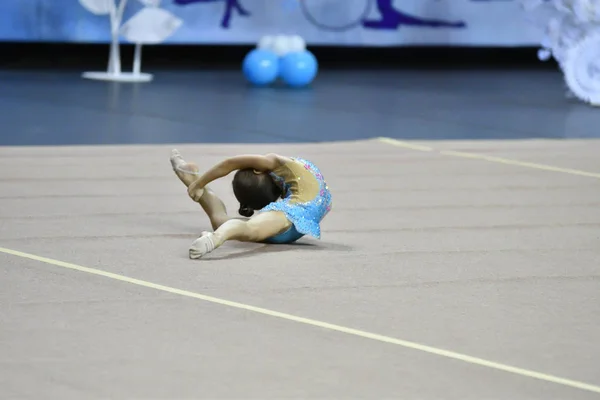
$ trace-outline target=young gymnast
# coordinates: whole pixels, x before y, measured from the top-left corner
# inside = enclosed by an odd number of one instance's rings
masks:
[[[262,155],[241,155],[226,159],[200,175],[197,164],[186,162],[177,150],[173,150],[170,159],[174,171],[179,178],[188,188],[188,195],[202,206],[210,221],[214,232],[203,232],[201,236],[193,242],[189,250],[189,258],[197,259],[214,250],[229,240],[282,244],[295,242],[306,234],[320,239],[320,223],[332,208],[332,196],[319,169],[312,162],[299,158],[291,158],[274,154]],[[207,185],[214,180],[227,176],[236,170],[232,183],[234,194],[240,204],[239,214],[247,218],[236,218],[229,216],[223,203]]]

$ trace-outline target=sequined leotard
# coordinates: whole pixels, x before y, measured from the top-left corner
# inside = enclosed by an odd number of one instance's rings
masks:
[[[284,212],[288,219],[293,225],[289,230],[268,240],[272,243],[290,243],[305,235],[310,235],[319,239],[321,235],[320,223],[331,209],[332,205],[332,196],[320,170],[311,162],[300,158],[291,158],[288,162],[271,172],[271,176],[284,187],[284,194],[283,198],[264,207],[261,211],[279,211]]]

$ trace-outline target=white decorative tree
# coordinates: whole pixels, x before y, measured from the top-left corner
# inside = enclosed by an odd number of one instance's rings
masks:
[[[157,44],[162,42],[174,33],[182,24],[182,20],[178,18],[166,10],[159,8],[161,0],[137,0],[144,5],[142,9],[121,26],[127,0],[79,0],[80,4],[89,11],[97,15],[106,15],[110,16],[111,32],[111,40],[108,67],[106,72],[84,72],[83,77],[89,79],[125,82],[147,82],[153,79],[153,75],[141,72],[142,44]],[[135,45],[134,61],[132,72],[122,72],[119,37],[121,36]]]
[[[571,95],[575,96],[581,100],[595,106],[600,106],[600,0],[522,0],[522,3],[527,11],[533,12],[538,23],[542,25],[545,31],[545,36],[542,42],[542,49],[537,53],[540,60],[546,61],[553,57],[558,63],[563,73]]]

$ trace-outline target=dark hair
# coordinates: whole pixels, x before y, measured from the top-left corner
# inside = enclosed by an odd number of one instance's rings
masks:
[[[232,184],[235,197],[240,202],[239,214],[246,217],[251,217],[255,210],[259,210],[280,198],[282,194],[282,190],[270,175],[266,173],[256,174],[253,169],[243,169],[237,171],[233,179]]]

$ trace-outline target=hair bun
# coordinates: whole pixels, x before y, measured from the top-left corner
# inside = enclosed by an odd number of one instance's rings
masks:
[[[254,214],[254,210],[252,208],[245,206],[241,205],[238,211],[240,215],[244,216],[245,217],[250,217]]]

